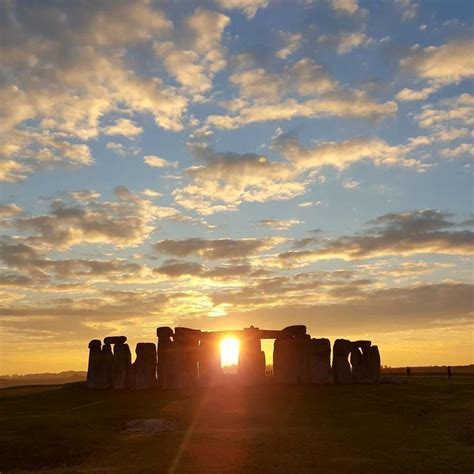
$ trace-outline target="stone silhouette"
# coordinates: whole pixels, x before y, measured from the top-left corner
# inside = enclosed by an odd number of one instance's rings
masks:
[[[334,382],[337,384],[350,384],[352,381],[352,377],[351,368],[348,359],[348,357],[351,352],[352,346],[351,341],[344,339],[337,339],[334,344],[333,351],[333,370]]]
[[[311,383],[324,384],[331,383],[333,380],[330,358],[331,354],[331,345],[329,339],[322,338],[320,339],[311,339],[311,356],[309,368],[309,377]]]
[[[211,332],[181,327],[159,327],[156,331],[159,343],[138,343],[136,347],[136,361],[132,364],[130,350],[125,336],[110,336],[105,338],[103,346],[100,340],[90,340],[87,382],[88,388],[103,389],[143,389],[156,387],[168,390],[180,390],[198,387],[210,388],[223,383],[220,342],[226,337],[237,337],[241,343],[236,378],[242,385],[256,385],[271,380],[277,383],[292,384],[326,384],[377,383],[380,378],[380,354],[377,346],[366,340],[354,341],[339,338],[334,342],[331,367],[331,342],[324,338],[311,338],[305,325],[293,325],[280,330],[267,330],[251,327],[241,330],[217,331]],[[272,378],[267,377],[265,355],[261,347],[261,339],[274,339]]]
[[[102,366],[101,348],[102,344],[100,340],[91,340],[89,344],[89,356],[87,376],[87,386],[90,388],[101,388],[101,378]]]
[[[138,343],[136,347],[136,359],[131,368],[130,383],[130,388],[137,389],[146,389],[155,387],[157,383],[156,372],[157,361],[156,348],[155,343]]]

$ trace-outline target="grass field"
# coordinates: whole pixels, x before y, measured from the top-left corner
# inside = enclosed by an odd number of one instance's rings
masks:
[[[20,387],[0,390],[0,472],[31,470],[44,472],[199,473],[306,473],[414,473],[418,472],[441,473],[457,472],[470,473],[474,472],[474,377],[445,378],[432,376],[411,378],[407,383],[343,386],[268,386],[248,388],[226,387],[215,391],[190,394],[164,393],[153,391],[90,391],[84,388],[38,387]],[[176,431],[146,435],[123,433],[123,424],[131,420],[157,418],[174,420],[178,427]]]

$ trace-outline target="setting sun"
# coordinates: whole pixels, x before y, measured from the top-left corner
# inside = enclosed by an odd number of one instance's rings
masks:
[[[221,366],[224,367],[236,365],[238,364],[239,354],[239,340],[235,338],[231,337],[227,337],[221,341],[220,345],[221,353]]]

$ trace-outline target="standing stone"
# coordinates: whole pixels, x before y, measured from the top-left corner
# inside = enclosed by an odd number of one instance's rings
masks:
[[[240,340],[238,371],[239,380],[244,385],[262,384],[265,380],[265,354],[261,349],[261,343],[258,329],[252,327],[244,329],[242,338]]]
[[[364,380],[366,375],[365,361],[363,355],[360,350],[357,346],[353,345],[351,350],[350,357],[350,362],[352,369],[352,380],[355,382],[360,382]]]
[[[289,328],[301,328],[294,332],[295,336],[289,336],[293,333],[285,328],[280,337],[275,340],[274,347],[274,380],[279,383],[293,384],[302,383],[308,383],[310,379],[311,340],[310,336],[304,333],[301,327],[306,331],[305,326],[293,326]]]
[[[136,347],[136,359],[132,366],[131,388],[138,389],[146,389],[155,387],[157,383],[156,374],[156,347],[154,343],[138,343]]]
[[[113,370],[114,358],[110,344],[104,344],[102,348],[100,359],[100,363],[99,388],[104,389],[108,389],[112,387],[113,381]]]
[[[311,360],[313,356],[313,349],[310,335],[306,334],[305,335],[301,335],[294,338],[295,349],[297,353],[297,383],[304,383],[306,384],[310,382],[310,370]]]
[[[275,382],[280,383],[292,383],[291,376],[294,364],[293,360],[289,360],[292,356],[291,345],[291,338],[279,337],[274,341],[273,362],[273,377]]]
[[[284,343],[282,338],[278,338],[274,340],[273,351],[273,364],[272,369],[273,381],[279,383],[283,383],[283,375],[284,353]]]
[[[88,345],[89,349],[89,355],[87,377],[87,384],[88,388],[94,388],[92,389],[100,388],[101,366],[101,348],[102,344],[100,340],[91,340]]]
[[[126,388],[129,384],[130,371],[131,365],[131,353],[128,344],[121,343],[117,343],[114,345],[113,356],[112,383],[112,387],[115,389],[122,389]]]
[[[337,384],[350,384],[352,380],[351,369],[349,364],[348,357],[351,351],[351,341],[343,339],[337,339],[334,344],[333,351],[333,370],[334,382]]]
[[[329,339],[323,338],[311,340],[311,347],[312,351],[310,361],[310,383],[325,384],[332,383],[333,379],[330,359],[331,351],[331,347]]]
[[[355,382],[367,382],[368,376],[368,367],[370,355],[369,354],[371,345],[371,341],[365,340],[359,340],[351,343],[352,347],[351,348],[350,362],[352,367],[352,380]]]
[[[169,379],[169,375],[171,375],[171,371],[168,367],[168,356],[171,351],[173,343],[171,339],[173,335],[173,330],[169,327],[159,327],[157,330],[158,343],[157,356],[157,381],[158,387],[165,389],[173,385]]]
[[[370,383],[377,383],[380,378],[380,374],[381,360],[379,351],[377,346],[370,346],[368,353],[368,363],[367,378]]]
[[[221,366],[221,359],[219,339],[211,334],[203,334],[200,341],[199,354],[199,382],[202,387],[211,387],[220,384],[222,381],[223,372]]]
[[[201,331],[188,328],[178,327],[175,328],[174,341],[174,348],[176,351],[176,388],[182,389],[195,387],[198,382],[198,370],[199,342]]]

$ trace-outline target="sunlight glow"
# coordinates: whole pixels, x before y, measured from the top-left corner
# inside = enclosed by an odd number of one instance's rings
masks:
[[[224,367],[236,365],[238,364],[239,356],[239,347],[240,343],[238,339],[231,337],[227,337],[222,340],[220,344],[221,354],[221,366]]]

